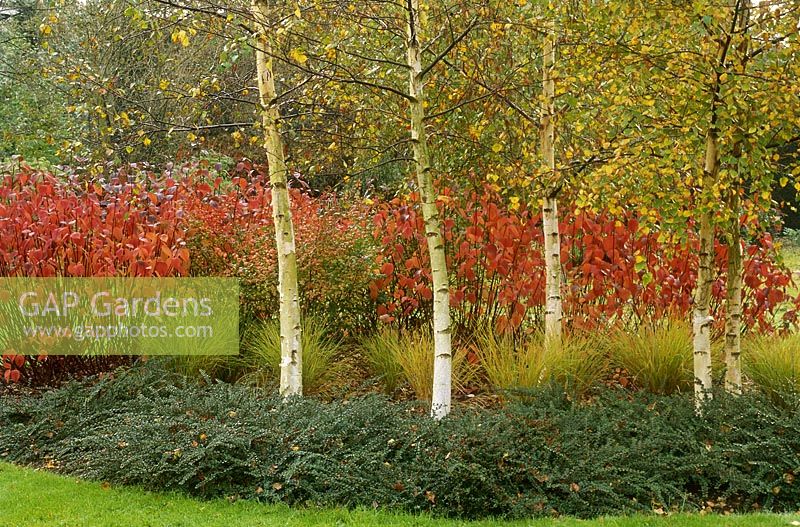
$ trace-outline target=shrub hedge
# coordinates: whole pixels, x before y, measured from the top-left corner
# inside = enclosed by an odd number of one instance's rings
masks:
[[[73,383],[38,397],[5,398],[0,405],[0,457],[14,462],[47,466],[77,476],[162,490],[179,490],[202,497],[224,496],[300,505],[375,506],[469,518],[491,516],[518,517],[561,514],[582,517],[652,510],[797,510],[800,506],[800,413],[754,394],[732,399],[721,394],[705,408],[705,418],[696,418],[689,396],[655,396],[608,389],[588,404],[569,401],[558,387],[548,387],[502,409],[487,410],[462,408],[441,422],[433,422],[418,405],[393,403],[378,394],[329,404],[307,398],[283,402],[276,396],[244,386],[188,380],[146,364],[85,384]]]

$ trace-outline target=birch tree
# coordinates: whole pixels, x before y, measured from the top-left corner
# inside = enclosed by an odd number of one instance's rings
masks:
[[[551,19],[544,38],[542,78],[543,92],[541,119],[541,152],[551,183],[545,187],[545,194],[543,198],[542,217],[544,236],[545,273],[546,289],[545,326],[545,341],[547,349],[552,351],[560,347],[561,341],[562,308],[561,289],[561,249],[559,228],[557,195],[559,189],[554,187],[556,179],[555,140],[555,73],[556,43],[555,22]]]
[[[780,147],[798,141],[795,127],[785,121],[785,115],[796,115],[798,110],[797,87],[790,79],[798,72],[797,53],[797,36],[800,25],[800,5],[796,2],[781,3],[762,1],[741,0],[736,4],[739,20],[726,74],[732,79],[732,125],[729,132],[730,152],[723,188],[726,192],[728,257],[724,354],[725,364],[725,390],[738,395],[742,390],[741,354],[742,314],[743,260],[740,218],[743,212],[752,213],[754,200],[762,201],[760,207],[770,207],[769,190],[776,180],[784,187],[797,172],[779,175],[782,167],[774,162],[780,158]],[[743,207],[743,197],[750,197],[747,207]]]
[[[746,75],[749,52],[750,0],[735,0],[728,5],[729,15],[727,26],[719,24],[721,31],[714,36],[717,47],[709,89],[711,97],[709,126],[707,131],[700,206],[700,256],[693,314],[695,391],[698,412],[704,400],[711,398],[712,376],[710,331],[712,320],[710,311],[711,289],[713,281],[714,241],[713,201],[718,199],[719,191],[714,189],[719,183],[721,164],[720,143],[720,111],[732,112],[726,106],[724,87],[727,80],[734,75]],[[728,257],[724,354],[725,366],[725,389],[733,393],[741,393],[741,370],[740,363],[742,300],[742,253],[740,229],[740,192],[743,142],[746,131],[741,129],[748,118],[732,119],[726,134],[732,159],[736,165],[721,186],[728,189],[727,210],[729,218],[727,224]],[[745,97],[746,90],[741,83],[736,83],[733,97]],[[745,104],[748,110],[754,110]]]
[[[711,97],[709,125],[706,132],[704,160],[700,182],[702,189],[700,205],[701,209],[699,221],[699,262],[692,317],[695,389],[695,401],[699,412],[705,401],[711,398],[712,382],[711,331],[713,319],[710,310],[714,277],[714,199],[713,188],[717,185],[720,172],[720,154],[719,137],[720,133],[719,114],[722,104],[722,77],[726,70],[734,32],[742,26],[739,22],[742,15],[741,2],[737,0],[730,8],[730,28],[714,36],[717,44],[715,57],[709,66],[713,69],[709,91]],[[731,296],[736,292],[730,291],[729,300],[737,300]]]
[[[741,352],[743,264],[740,220],[741,212],[740,183],[743,176],[739,173],[742,168],[742,139],[737,139],[733,148],[733,157],[736,164],[734,180],[730,187],[727,202],[729,217],[727,229],[728,253],[726,293],[726,318],[724,351],[725,369],[725,388],[729,393],[742,394],[742,378],[740,358]],[[739,27],[744,36],[748,30],[750,22],[750,0],[742,0]],[[749,39],[743,38],[739,46],[738,68],[743,74],[747,67],[749,47]]]
[[[273,67],[272,50],[269,34],[270,9],[267,0],[253,0],[251,7],[257,36],[255,44],[260,108],[272,195],[272,208],[277,248],[281,354],[280,375],[280,393],[284,396],[302,395],[302,371],[301,320],[298,288],[295,240],[288,189],[288,172],[284,156],[284,145],[281,134]]]
[[[407,32],[407,59],[409,70],[409,88],[410,124],[415,170],[420,193],[427,243],[430,259],[433,284],[433,316],[434,350],[433,388],[431,406],[431,415],[437,420],[450,413],[451,403],[452,352],[449,289],[449,285],[441,218],[436,203],[437,197],[431,172],[425,123],[424,75],[421,56],[422,52],[420,41],[422,29],[419,0],[407,0],[408,27]]]
[[[705,95],[708,106],[703,167],[696,204],[698,210],[700,247],[699,264],[693,311],[695,394],[698,413],[702,410],[702,403],[711,397],[712,378],[711,363],[711,319],[710,306],[714,259],[713,246],[716,226],[725,230],[728,244],[727,286],[724,353],[725,357],[725,388],[734,394],[741,391],[740,345],[742,329],[742,275],[743,259],[740,229],[743,196],[747,197],[745,212],[753,214],[770,206],[770,191],[777,170],[775,148],[792,138],[792,126],[787,124],[782,116],[793,115],[797,110],[796,89],[789,80],[797,67],[796,52],[800,7],[796,2],[781,3],[761,2],[755,8],[749,0],[730,0],[721,12],[711,12],[709,6],[699,5],[700,25],[705,31],[696,56],[704,59],[705,74],[700,93]]]

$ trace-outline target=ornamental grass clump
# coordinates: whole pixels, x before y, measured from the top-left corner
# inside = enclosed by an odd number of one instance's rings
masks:
[[[430,330],[421,329],[402,331],[386,328],[361,341],[361,349],[373,374],[383,379],[387,391],[392,392],[403,382],[408,384],[418,400],[430,401],[432,393],[434,350],[433,337]],[[454,347],[452,369],[452,385],[454,393],[462,392],[467,385],[475,378],[475,368],[467,359],[467,352],[462,348]]]
[[[608,339],[608,347],[612,362],[625,370],[632,376],[635,386],[655,394],[667,395],[691,390],[693,381],[692,328],[688,323],[680,320],[666,318],[654,322],[641,324],[634,332],[629,333],[619,330]]]
[[[477,332],[474,348],[480,366],[490,386],[496,390],[529,390],[553,381],[563,386],[567,392],[579,397],[584,395],[604,378],[608,366],[603,343],[600,339],[586,335],[565,335],[561,345],[546,351],[543,334],[537,333],[517,341],[507,334],[500,334],[492,329],[484,327]]]
[[[340,343],[331,337],[327,325],[315,317],[307,316],[303,318],[301,336],[303,393],[308,394],[328,394],[338,386],[346,382],[347,364],[343,357]],[[241,357],[238,366],[240,383],[262,387],[277,387],[280,379],[281,347],[280,327],[278,321],[265,321],[254,324],[245,335]]]
[[[403,369],[397,358],[396,342],[397,338],[396,334],[392,329],[384,327],[377,332],[361,339],[359,348],[366,361],[369,370],[382,384],[386,393],[390,394],[394,393],[404,380]]]
[[[745,340],[743,344],[743,369],[746,376],[752,382],[772,400],[777,403],[784,404],[796,400],[795,396],[800,394],[800,335],[796,334],[789,335],[755,336]]]

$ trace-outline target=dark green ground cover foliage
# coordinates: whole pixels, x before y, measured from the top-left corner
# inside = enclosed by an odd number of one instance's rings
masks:
[[[702,419],[695,418],[690,397],[683,395],[664,397],[607,389],[590,403],[571,403],[555,388],[545,389],[501,410],[462,409],[441,422],[432,422],[420,408],[373,395],[330,404],[307,398],[281,403],[280,398],[243,386],[187,380],[145,364],[90,383],[72,384],[36,397],[5,397],[0,406],[0,456],[15,463],[47,465],[77,476],[162,490],[181,490],[200,497],[237,497],[298,505],[377,506],[463,517],[512,516],[563,514],[582,517],[656,509],[718,509],[796,511],[800,506],[800,483],[794,479],[800,468],[800,417],[795,408],[780,407],[754,395],[732,398],[719,394]]]

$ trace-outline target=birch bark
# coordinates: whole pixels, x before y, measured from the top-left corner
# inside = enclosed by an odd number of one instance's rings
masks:
[[[280,376],[280,393],[285,397],[302,394],[302,367],[301,326],[295,240],[288,188],[288,171],[284,156],[284,145],[280,130],[280,115],[276,104],[277,98],[271,54],[271,43],[268,35],[270,10],[267,0],[252,0],[251,9],[257,29],[256,60],[261,115],[271,188],[273,217],[277,250],[281,353]]]
[[[434,350],[433,388],[431,406],[431,414],[434,419],[440,419],[448,414],[451,408],[451,390],[452,360],[449,285],[441,218],[436,203],[437,195],[434,188],[424,122],[425,114],[424,82],[421,55],[420,36],[421,26],[419,16],[420,11],[419,0],[407,0],[408,25],[407,30],[407,59],[410,72],[409,91],[411,124],[411,135],[415,164],[415,169],[419,187],[433,282],[433,316]]]
[[[725,388],[729,393],[741,394],[742,388],[742,381],[740,360],[741,346],[742,300],[742,271],[742,250],[739,220],[740,212],[740,200],[737,192],[729,201],[732,216],[729,227],[729,236],[726,303],[727,309],[725,344]]]
[[[555,81],[554,77],[555,63],[555,24],[551,22],[545,37],[543,59],[543,93],[541,131],[541,148],[544,161],[549,173],[550,184],[546,187],[542,210],[544,242],[546,303],[545,310],[545,344],[548,351],[558,349],[561,344],[563,310],[561,294],[561,255],[557,197],[555,153]]]

